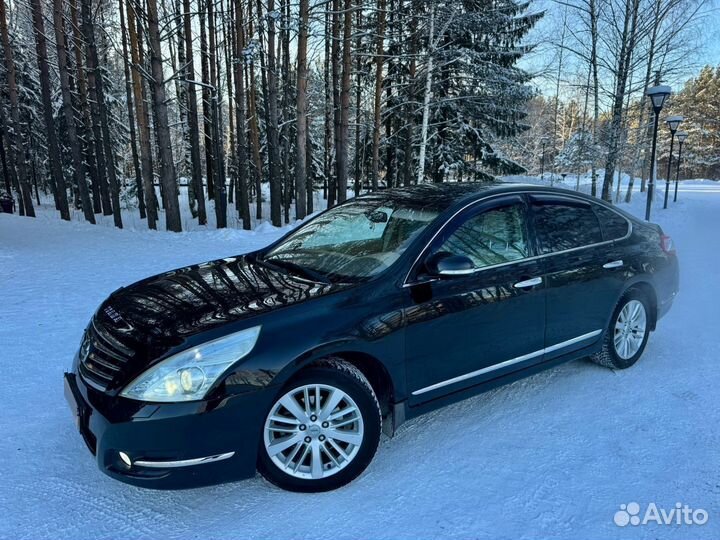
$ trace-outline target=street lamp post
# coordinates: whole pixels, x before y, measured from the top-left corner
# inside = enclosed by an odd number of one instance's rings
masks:
[[[653,134],[651,150],[651,159],[650,176],[648,184],[648,188],[645,219],[649,222],[651,211],[652,201],[654,194],[654,188],[656,172],[656,155],[657,139],[659,115],[666,100],[671,95],[671,88],[668,86],[655,86],[648,88],[646,93],[652,104],[654,115],[654,119]]]
[[[542,148],[541,169],[541,180],[544,180],[544,176],[545,156],[545,152],[547,141],[547,137],[543,137],[541,140],[542,144]]]
[[[663,208],[667,210],[670,188],[670,183],[671,167],[673,154],[674,140],[676,132],[680,124],[685,119],[681,116],[672,116],[667,118],[666,122],[671,132],[671,142],[666,179],[666,186],[664,198],[664,204]]]
[[[679,175],[679,171],[681,163],[683,145],[688,136],[687,132],[679,132],[677,136],[679,143],[679,152],[676,171],[676,175],[674,193],[674,202],[677,202],[678,191]]]

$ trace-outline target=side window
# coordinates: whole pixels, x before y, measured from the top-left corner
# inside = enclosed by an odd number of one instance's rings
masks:
[[[533,209],[535,228],[538,239],[540,253],[546,254],[575,248],[603,241],[599,221],[589,204],[554,201],[535,201],[533,205]]]
[[[470,258],[478,268],[504,263],[529,257],[529,251],[526,233],[524,205],[516,204],[510,206],[495,208],[470,217],[452,232],[434,252],[444,252],[454,255],[462,255]]]
[[[597,204],[593,206],[601,224],[604,240],[608,241],[623,238],[628,232],[629,225],[627,220],[616,212],[613,211],[603,206]]]

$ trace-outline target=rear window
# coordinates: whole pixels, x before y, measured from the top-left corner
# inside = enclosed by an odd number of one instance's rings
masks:
[[[601,226],[604,240],[608,241],[625,237],[628,233],[629,225],[628,220],[616,212],[603,206],[598,205],[594,205],[594,209],[599,219]]]
[[[589,203],[575,202],[545,201],[540,200],[533,203],[533,209],[535,228],[538,239],[540,252],[544,254],[557,252],[602,242],[603,236],[598,219]]]

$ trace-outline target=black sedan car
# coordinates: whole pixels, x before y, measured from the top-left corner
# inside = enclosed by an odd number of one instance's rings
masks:
[[[570,191],[525,185],[463,183],[395,189],[360,197],[318,215],[263,250],[166,272],[115,291],[100,307],[86,329],[72,372],[65,375],[65,390],[81,434],[103,472],[125,482],[153,488],[189,487],[251,477],[258,471],[276,485],[295,491],[321,491],[339,487],[358,477],[374,456],[382,430],[391,435],[405,419],[579,357],[589,357],[608,368],[625,369],[637,362],[657,321],[668,311],[678,290],[678,262],[671,240],[661,230],[599,200]]]

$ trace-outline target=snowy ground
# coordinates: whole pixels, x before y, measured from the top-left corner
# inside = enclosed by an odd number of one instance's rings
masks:
[[[0,341],[2,380],[0,387],[0,538],[199,538],[503,538],[720,538],[720,330],[720,282],[715,278],[720,264],[720,183],[684,183],[679,202],[665,212],[657,205],[653,216],[676,241],[681,261],[681,292],[671,313],[661,321],[641,361],[629,371],[613,372],[579,360],[408,422],[393,439],[383,439],[374,462],[357,481],[336,492],[315,495],[287,494],[257,478],[238,483],[180,492],[148,491],[121,484],[101,474],[74,428],[62,391],[62,375],[78,345],[82,329],[100,301],[113,289],[158,271],[249,250],[273,240],[280,232],[266,226],[256,233],[228,230],[174,234],[113,229],[47,219],[32,220],[0,214]],[[670,509],[678,502],[708,511],[710,520],[703,526],[655,525],[616,527],[612,518],[621,505],[633,502]],[[642,214],[643,200],[637,195],[629,210]]]

